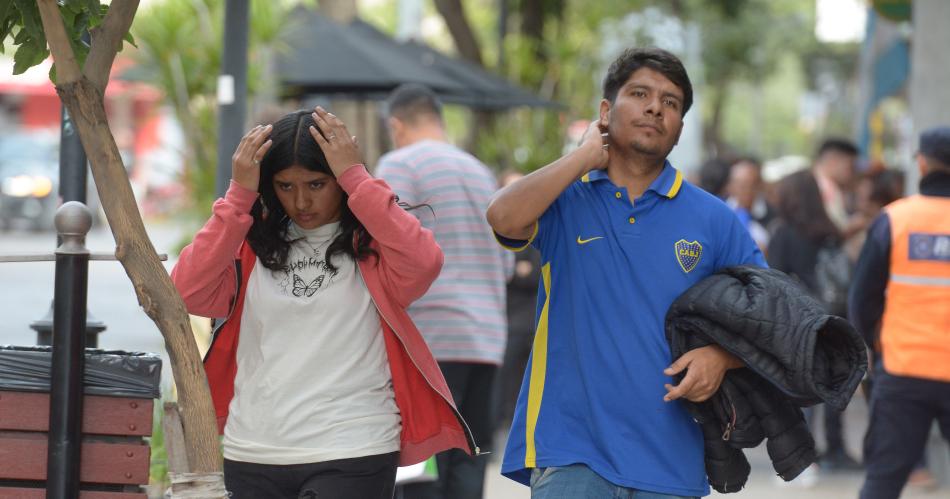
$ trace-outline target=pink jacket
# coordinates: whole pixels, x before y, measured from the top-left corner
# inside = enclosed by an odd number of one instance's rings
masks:
[[[361,164],[347,169],[337,182],[348,195],[348,205],[374,239],[370,246],[380,254],[378,259],[370,257],[357,264],[380,315],[397,404],[402,418],[400,466],[418,463],[438,452],[452,448],[459,448],[471,454],[478,452],[470,431],[458,412],[438,365],[406,311],[409,304],[423,295],[438,275],[443,261],[443,255],[431,232],[423,227],[416,218],[397,205],[392,191],[384,181],[372,177]],[[204,363],[218,420],[219,431],[223,431],[234,390],[233,383],[237,368],[236,356],[246,283],[255,265],[256,257],[245,239],[252,222],[249,212],[258,195],[232,182],[225,197],[215,202],[212,217],[183,251],[172,273],[172,279],[183,298],[189,313],[207,317],[229,317],[215,334]],[[240,261],[241,276],[238,280],[236,260]]]

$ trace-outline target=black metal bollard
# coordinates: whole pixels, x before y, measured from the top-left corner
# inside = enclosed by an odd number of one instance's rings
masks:
[[[69,499],[79,497],[80,476],[80,455],[82,440],[82,410],[86,307],[89,252],[85,246],[85,237],[91,227],[92,219],[88,208],[80,202],[72,201],[62,205],[55,215],[55,225],[62,242],[55,252],[56,257],[52,354],[47,471],[47,499]]]

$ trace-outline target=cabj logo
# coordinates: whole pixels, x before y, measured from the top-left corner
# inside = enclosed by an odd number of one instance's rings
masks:
[[[702,255],[702,245],[697,241],[687,242],[684,238],[675,243],[674,247],[677,260],[684,272],[688,273],[696,267],[699,262]]]

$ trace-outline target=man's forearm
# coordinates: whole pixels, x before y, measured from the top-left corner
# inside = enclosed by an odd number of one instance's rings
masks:
[[[591,151],[589,147],[581,147],[550,164],[522,178],[497,192],[487,209],[486,218],[493,229],[502,236],[514,239],[525,239],[530,237],[534,224],[563,191],[574,181],[588,171],[597,160],[597,151]]]

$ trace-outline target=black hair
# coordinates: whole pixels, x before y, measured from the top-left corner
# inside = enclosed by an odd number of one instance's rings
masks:
[[[386,107],[388,115],[408,123],[414,123],[419,118],[423,116],[433,117],[442,120],[442,104],[436,94],[429,88],[420,84],[407,83],[401,85],[392,91],[386,102]]]
[[[300,110],[286,115],[274,122],[270,137],[273,144],[261,160],[260,169],[259,198],[251,209],[253,221],[247,237],[248,242],[264,266],[272,270],[282,270],[285,266],[291,245],[295,240],[288,240],[288,229],[290,220],[278,198],[273,185],[273,177],[277,173],[293,166],[299,166],[308,170],[333,175],[323,152],[310,134],[309,127],[315,124],[309,110]],[[356,260],[361,260],[377,253],[369,247],[372,238],[366,229],[350,210],[347,203],[348,197],[344,191],[342,201],[340,223],[341,232],[326,249],[325,260],[330,270],[337,270],[331,262],[331,257],[337,254],[345,254]]]
[[[698,175],[698,182],[700,187],[704,190],[716,196],[721,198],[725,196],[725,189],[729,179],[732,162],[723,158],[712,158],[705,161],[700,167]]]
[[[683,91],[684,98],[681,116],[685,116],[693,102],[693,89],[687,73],[681,61],[673,54],[662,49],[651,47],[649,48],[635,48],[625,50],[610,66],[603,82],[603,98],[614,103],[619,90],[627,81],[633,73],[644,67],[649,68],[662,74]]]
[[[803,170],[786,176],[779,181],[776,188],[777,200],[776,210],[778,214],[789,226],[803,234],[811,241],[817,245],[836,244],[841,241],[840,233],[826,212],[817,182],[811,170]]]
[[[816,159],[829,152],[836,152],[851,156],[859,156],[859,150],[853,142],[847,139],[841,138],[828,138],[820,145],[816,154]]]

